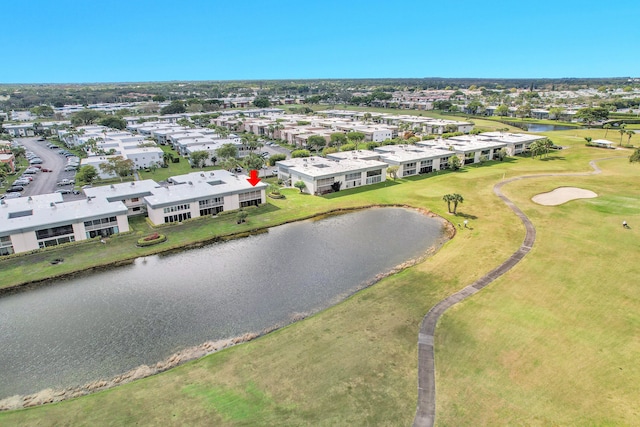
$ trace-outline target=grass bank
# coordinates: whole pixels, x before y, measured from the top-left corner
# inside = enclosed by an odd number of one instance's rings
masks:
[[[357,294],[341,304],[251,342],[231,348],[146,379],[75,400],[24,410],[0,413],[0,425],[411,425],[416,403],[417,330],[423,315],[439,300],[470,283],[502,262],[520,245],[525,231],[517,218],[493,195],[492,186],[503,178],[540,173],[587,171],[589,159],[629,152],[586,148],[583,137],[600,131],[569,131],[549,133],[556,144],[570,147],[541,160],[518,157],[502,163],[491,162],[457,172],[393,181],[372,188],[342,191],[322,198],[286,191],[286,199],[270,200],[267,208],[250,216],[251,226],[297,217],[309,212],[371,204],[401,203],[429,209],[456,223],[468,218],[471,229],[463,229],[432,257]],[[524,261],[483,291],[444,314],[436,332],[437,423],[444,425],[565,424],[638,424],[637,389],[640,373],[634,359],[640,350],[636,332],[640,324],[637,241],[640,231],[640,195],[632,184],[639,170],[624,158],[601,162],[603,174],[586,177],[553,177],[514,182],[502,188],[534,221],[539,239]],[[573,201],[558,207],[542,207],[529,201],[533,195],[567,184],[596,191],[598,198]],[[461,193],[465,199],[456,217],[448,214],[441,195],[453,192]],[[183,232],[164,228],[161,233],[178,238]],[[218,228],[205,224],[198,232],[217,232]],[[629,230],[621,227],[623,218],[632,226]],[[217,224],[220,230],[234,225]]]

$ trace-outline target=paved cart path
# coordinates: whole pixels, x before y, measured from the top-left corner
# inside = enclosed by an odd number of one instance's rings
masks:
[[[516,265],[531,249],[535,243],[536,233],[535,227],[526,215],[508,198],[502,192],[502,188],[505,184],[524,179],[560,176],[564,177],[592,175],[602,173],[595,162],[623,157],[618,156],[594,160],[588,162],[593,172],[528,175],[513,178],[500,182],[494,186],[493,191],[521,220],[526,230],[525,238],[521,246],[506,261],[470,285],[444,299],[431,308],[422,320],[418,338],[418,403],[413,425],[417,427],[429,427],[434,425],[435,421],[436,399],[435,376],[434,337],[437,321],[447,309],[481,290]]]

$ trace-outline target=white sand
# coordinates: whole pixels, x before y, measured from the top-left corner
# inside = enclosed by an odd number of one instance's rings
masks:
[[[532,198],[533,202],[547,206],[556,206],[575,199],[594,198],[598,196],[594,191],[573,187],[560,187],[550,192],[538,194]]]

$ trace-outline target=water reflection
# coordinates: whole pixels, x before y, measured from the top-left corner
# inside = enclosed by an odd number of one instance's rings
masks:
[[[137,260],[130,265],[84,276],[0,298],[0,399],[11,395],[32,393],[48,387],[63,388],[117,375],[142,364],[153,364],[184,348],[208,341],[231,337],[289,322],[293,314],[315,312],[350,294],[382,272],[423,253],[442,237],[441,222],[414,211],[396,208],[383,208],[330,217],[319,221],[306,221],[273,228],[268,233],[163,257],[153,256]]]

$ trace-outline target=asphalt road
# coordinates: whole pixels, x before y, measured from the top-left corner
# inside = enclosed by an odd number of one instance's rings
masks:
[[[59,187],[56,183],[64,179],[73,179],[76,172],[66,172],[63,170],[67,163],[67,158],[57,153],[59,149],[49,149],[46,145],[50,141],[37,141],[38,137],[30,137],[26,138],[16,138],[15,141],[23,145],[26,151],[31,151],[43,160],[42,167],[54,171],[50,173],[40,172],[32,176],[34,179],[29,185],[25,186],[21,197],[28,197],[28,196],[52,193],[61,188],[67,188],[72,189],[72,186]],[[64,199],[70,198],[69,195],[63,195]]]

